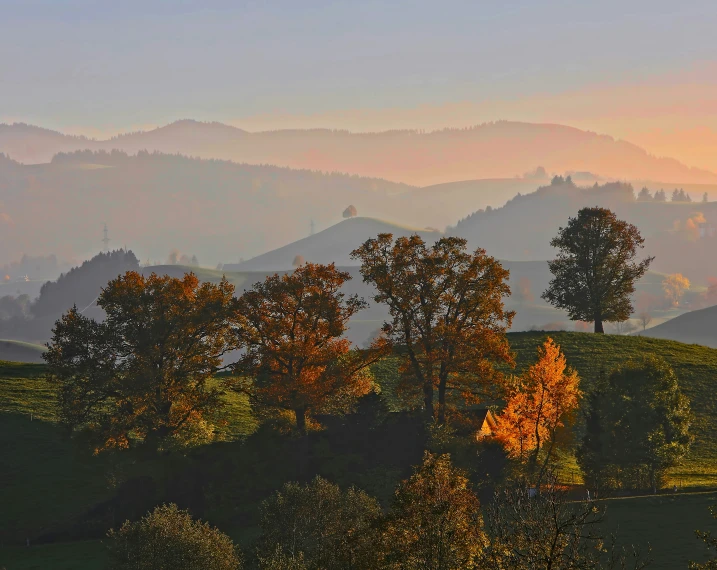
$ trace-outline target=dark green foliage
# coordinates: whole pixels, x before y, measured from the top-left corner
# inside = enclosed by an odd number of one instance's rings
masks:
[[[305,568],[309,570],[336,570],[370,568],[376,567],[377,523],[381,515],[381,508],[377,501],[362,491],[352,487],[346,491],[320,477],[316,477],[310,484],[286,483],[284,487],[262,505],[261,525],[263,533],[260,543],[259,556],[263,563],[261,568]]]
[[[693,439],[689,430],[693,420],[688,399],[680,392],[676,374],[663,358],[648,356],[642,359],[628,362],[611,373],[604,386],[599,386],[593,395],[588,416],[588,426],[578,458],[583,469],[593,481],[605,485],[627,488],[651,488],[655,491],[665,471],[686,456]]]
[[[558,257],[549,263],[553,277],[547,290],[543,293],[542,298],[558,308],[567,310],[571,319],[595,323],[595,332],[603,333],[603,322],[619,322],[627,320],[633,312],[630,296],[635,291],[635,282],[645,274],[653,258],[648,258],[636,263],[635,258],[644,241],[636,227],[618,219],[613,212],[604,208],[581,208],[576,218],[570,218],[566,227],[561,227],[557,236],[551,242],[551,246],[559,250]]]
[[[207,523],[193,520],[189,512],[179,510],[176,505],[171,504],[156,508],[141,520],[133,523],[128,521],[118,530],[111,530],[108,535],[109,570],[239,570],[242,566],[240,553],[229,537]]]

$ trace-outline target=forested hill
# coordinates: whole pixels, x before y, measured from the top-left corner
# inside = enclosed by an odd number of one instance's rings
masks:
[[[716,173],[687,167],[674,159],[656,157],[628,142],[562,125],[498,121],[461,129],[447,129],[430,132],[407,130],[372,133],[355,133],[325,129],[268,131],[253,133],[223,124],[182,120],[150,131],[131,133],[104,140],[65,136],[60,133],[22,124],[0,125],[0,150],[25,163],[48,162],[56,152],[82,149],[101,150],[119,149],[132,153],[149,150],[250,163],[345,172],[403,182],[420,186],[463,180],[494,178],[510,178],[541,165],[551,172],[583,171],[596,172],[611,178],[661,180],[677,183],[716,183]]]
[[[341,220],[343,210],[353,204],[360,214],[392,219],[398,213],[410,222],[412,216],[400,195],[411,187],[382,180],[341,174],[189,158],[182,156],[143,152],[132,156],[116,151],[109,153],[82,152],[58,155],[50,164],[28,166],[6,159],[0,161],[0,260],[17,260],[24,254],[54,252],[64,257],[84,256],[101,246],[103,221],[109,226],[111,244],[118,248],[125,245],[142,254],[142,261],[165,262],[171,250],[189,251],[197,255],[201,263],[237,262],[309,235],[312,221],[317,232]]]
[[[560,228],[583,207],[601,206],[611,209],[621,218],[636,225],[646,240],[644,254],[657,256],[650,269],[665,273],[681,272],[694,281],[703,282],[717,271],[717,238],[700,234],[700,225],[717,226],[717,202],[700,202],[697,196],[691,197],[696,200],[691,202],[670,201],[670,189],[667,193],[667,202],[653,199],[638,200],[631,185],[623,183],[610,183],[584,188],[558,177],[552,183],[529,194],[518,195],[500,208],[479,210],[461,220],[446,233],[467,238],[471,246],[487,248],[493,256],[509,260],[550,260],[555,254],[549,243]]]

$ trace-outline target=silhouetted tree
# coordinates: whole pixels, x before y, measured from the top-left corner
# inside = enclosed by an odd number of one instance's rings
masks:
[[[96,443],[96,451],[112,448],[128,448],[133,441],[146,441],[153,450],[168,437],[179,441],[204,436],[208,417],[223,405],[219,388],[208,386],[208,381],[222,366],[222,357],[235,346],[233,331],[235,311],[234,287],[224,279],[218,284],[200,283],[194,274],[187,274],[181,279],[153,274],[147,277],[135,272],[129,272],[109,283],[103,290],[97,302],[108,316],[101,323],[83,316],[75,306],[55,324],[52,339],[43,358],[47,361],[49,379],[59,387],[59,414],[62,422],[72,429],[88,431]]]
[[[434,418],[434,390],[438,391],[438,422],[443,423],[446,417],[447,394],[452,393],[470,402],[476,401],[492,388],[500,375],[494,370],[494,363],[513,363],[512,356],[505,335],[515,313],[504,309],[503,299],[511,294],[507,282],[509,272],[480,248],[472,253],[466,251],[466,240],[454,237],[442,238],[429,248],[418,235],[393,239],[392,234],[381,234],[376,238],[368,240],[351,254],[352,258],[361,260],[361,272],[365,282],[373,284],[377,290],[374,301],[387,304],[392,320],[383,326],[387,334],[401,349],[403,384],[409,390],[422,392],[425,410],[429,418]]]
[[[708,194],[706,191],[703,195],[702,201],[703,203],[707,203],[709,200]]]
[[[595,207],[581,209],[576,218],[570,218],[567,226],[559,230],[558,236],[551,241],[551,245],[559,250],[558,257],[548,263],[554,277],[541,297],[558,308],[567,310],[571,320],[594,322],[595,333],[604,333],[603,323],[627,320],[633,311],[630,297],[635,290],[634,283],[646,273],[653,258],[646,258],[638,263],[634,262],[638,248],[643,247],[644,240],[635,226],[619,219],[608,209]]]
[[[658,191],[656,191],[653,200],[657,202],[665,202],[666,200],[666,195],[665,190],[661,189]]]
[[[648,201],[652,200],[652,196],[648,188],[647,187],[643,187],[640,191],[637,197],[638,202],[639,201]]]
[[[349,218],[357,216],[357,210],[354,205],[349,205],[343,212],[343,218]]]
[[[301,255],[296,255],[294,259],[292,264],[294,267],[298,267],[305,264],[306,262],[303,256]]]

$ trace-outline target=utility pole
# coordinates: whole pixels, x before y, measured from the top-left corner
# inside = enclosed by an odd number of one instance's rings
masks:
[[[109,249],[108,245],[110,240],[108,237],[108,230],[107,225],[105,222],[103,231],[104,233],[104,237],[102,241],[104,245],[104,251],[108,253]]]

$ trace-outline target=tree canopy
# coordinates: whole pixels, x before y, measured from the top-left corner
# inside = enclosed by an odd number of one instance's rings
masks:
[[[374,301],[388,305],[391,322],[385,323],[384,330],[393,343],[401,348],[403,387],[408,394],[422,393],[424,408],[428,417],[434,418],[434,390],[438,392],[438,422],[445,422],[449,398],[473,402],[479,401],[500,377],[494,367],[495,363],[512,364],[513,360],[505,334],[513,319],[514,312],[505,310],[503,300],[511,294],[507,282],[509,272],[481,248],[472,253],[466,251],[466,240],[454,237],[443,237],[430,247],[417,235],[397,238],[394,243],[392,234],[380,234],[352,252],[352,257],[361,261],[361,271],[364,281],[373,284],[377,290]]]
[[[153,441],[155,445],[167,437],[189,437],[193,429],[201,429],[210,415],[221,406],[220,390],[207,382],[222,366],[222,358],[234,345],[235,302],[232,285],[223,279],[219,284],[201,283],[194,274],[188,273],[181,279],[153,274],[147,277],[132,270],[108,283],[96,302],[106,313],[106,321],[100,322],[84,317],[76,307],[67,312],[54,326],[52,339],[44,356],[48,364],[50,380],[59,385],[59,410],[62,421],[72,429],[86,430],[93,436],[97,451],[108,448],[128,448],[133,441]]]
[[[376,338],[371,348],[365,350],[351,349],[350,343],[343,335],[352,316],[367,306],[365,301],[357,296],[346,297],[340,288],[351,277],[348,273],[337,270],[335,266],[305,263],[289,274],[270,276],[244,293],[238,301],[239,344],[246,350],[234,368],[249,379],[238,387],[248,392],[254,405],[260,408],[284,410],[293,412],[298,432],[306,432],[306,422],[308,414],[331,409],[346,409],[359,397],[374,389],[367,368],[390,349],[383,337]]]
[[[566,227],[561,227],[557,236],[551,241],[551,245],[559,250],[556,258],[548,263],[553,277],[542,298],[558,308],[567,310],[571,320],[593,322],[595,333],[604,333],[603,322],[618,322],[627,320],[634,311],[630,296],[635,292],[635,282],[646,273],[653,258],[647,258],[635,263],[638,248],[643,247],[644,240],[635,226],[619,219],[609,209],[595,207],[581,209],[575,218],[570,218]]]
[[[676,374],[661,357],[647,356],[640,360],[630,361],[613,371],[592,396],[584,438],[577,455],[579,463],[590,480],[599,485],[633,488],[656,488],[665,469],[675,464],[687,454],[693,439],[690,430],[692,419],[688,398],[680,391]]]
[[[211,570],[240,570],[243,566],[240,552],[229,537],[207,523],[192,519],[189,512],[181,510],[174,504],[159,506],[139,521],[127,521],[117,530],[111,530],[108,535],[107,547],[110,561],[108,566],[110,570]]]

